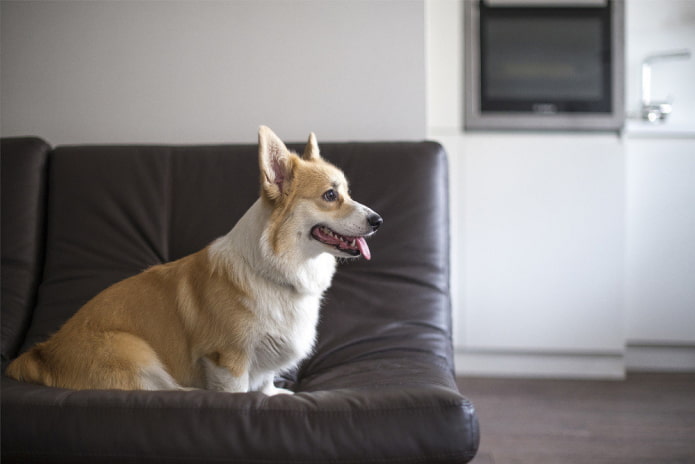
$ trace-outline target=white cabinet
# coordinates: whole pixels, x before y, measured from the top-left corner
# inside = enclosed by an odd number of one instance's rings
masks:
[[[516,375],[546,375],[619,377],[624,373],[626,349],[628,367],[687,370],[695,367],[695,239],[695,135],[644,132],[637,135],[625,134],[622,139],[611,135],[480,133],[436,137],[449,152],[452,211],[452,289],[455,317],[455,344],[459,354],[457,365],[460,373]]]
[[[628,343],[639,345],[695,345],[695,135],[680,138],[632,136],[628,133],[626,137],[627,189],[626,215],[627,219],[626,252],[626,330]]]
[[[464,150],[466,159],[465,186],[465,231],[460,238],[464,243],[463,259],[466,288],[463,310],[466,315],[462,343],[467,349],[543,353],[621,353],[624,346],[622,318],[622,284],[624,216],[624,161],[620,139],[614,135],[467,135]]]
[[[694,60],[682,63],[683,73],[668,73],[669,83],[654,83],[659,93],[666,88],[678,95],[671,120],[663,127],[641,127],[641,134],[616,135],[588,133],[465,133],[461,131],[462,7],[461,0],[426,0],[426,20],[428,136],[444,144],[450,158],[452,290],[458,372],[475,374],[620,377],[633,356],[638,367],[695,369],[695,145],[692,74]],[[644,56],[656,50],[693,47],[691,4],[690,0],[662,2],[628,2],[627,11],[628,110],[634,110],[639,103],[639,65]]]
[[[458,369],[460,373],[491,375],[545,375],[619,377],[624,373],[623,281],[625,210],[623,144],[615,134],[568,134],[468,133],[436,137],[447,149],[450,159],[452,263],[452,289]]]
[[[449,152],[452,213],[452,293],[454,301],[455,343],[458,353],[457,367],[461,373],[477,374],[620,377],[628,368],[690,370],[695,368],[695,170],[695,134],[648,130],[617,137],[612,135],[480,133],[436,137]]]

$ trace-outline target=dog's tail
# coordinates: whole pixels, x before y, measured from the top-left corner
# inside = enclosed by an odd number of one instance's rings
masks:
[[[47,385],[52,385],[52,376],[48,368],[45,363],[41,350],[41,343],[23,354],[9,364],[6,370],[6,375],[19,381]]]

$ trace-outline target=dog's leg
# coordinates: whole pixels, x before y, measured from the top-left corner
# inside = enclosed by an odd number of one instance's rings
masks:
[[[280,394],[284,394],[293,395],[294,393],[293,391],[282,388],[276,387],[274,384],[274,372],[270,372],[262,375],[259,380],[259,385],[258,390],[267,395],[272,396]]]
[[[175,380],[165,369],[159,362],[143,369],[140,376],[141,389],[146,390],[190,390],[192,389],[185,388],[178,384]]]
[[[249,379],[248,370],[244,369],[242,372],[238,372],[239,375],[234,375],[230,369],[222,366],[205,356],[202,361],[205,370],[206,384],[206,389],[211,390],[229,392],[233,393],[238,392],[249,392]]]
[[[109,360],[92,367],[91,374],[100,378],[101,386],[95,384],[95,388],[118,388],[157,391],[155,390],[186,390],[170,375],[149,343],[140,337],[129,333],[115,331],[104,334],[100,347],[94,350],[93,355],[94,359]],[[101,375],[97,374],[97,369],[102,370]]]

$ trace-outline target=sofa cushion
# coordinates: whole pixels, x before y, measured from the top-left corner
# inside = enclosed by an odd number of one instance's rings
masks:
[[[2,298],[2,317],[1,352],[3,365],[15,356],[28,327],[43,266],[44,221],[45,209],[45,185],[47,173],[47,161],[50,148],[43,140],[31,137],[21,138],[3,138],[0,147],[1,171],[1,215],[2,271],[1,276]]]
[[[340,382],[341,388],[283,396],[268,397],[260,393],[232,394],[213,392],[146,392],[92,391],[72,392],[32,386],[25,387],[6,381],[3,392],[16,398],[2,416],[24,416],[24,420],[8,429],[3,421],[3,462],[57,463],[135,463],[150,462],[179,463],[206,463],[213,462],[256,463],[280,462],[287,463],[461,463],[471,460],[477,447],[477,425],[470,404],[450,388],[416,385],[410,381],[398,388],[352,384],[349,379]],[[393,369],[384,364],[382,370]]]
[[[315,351],[296,371],[283,376],[284,385],[298,392],[293,396],[268,397],[259,393],[74,391],[22,384],[2,377],[3,459],[39,462],[140,462],[159,459],[165,462],[265,462],[279,459],[286,462],[466,462],[474,456],[479,438],[473,406],[457,392],[453,377],[449,289],[447,175],[445,154],[438,144],[426,143],[379,143],[321,144],[322,155],[343,169],[351,183],[353,197],[381,214],[385,224],[370,241],[373,259],[342,263],[324,300]],[[256,146],[165,147],[153,146],[87,147],[58,147],[52,157],[45,274],[25,349],[46,337],[100,289],[154,264],[175,259],[197,250],[228,230],[259,195]]]

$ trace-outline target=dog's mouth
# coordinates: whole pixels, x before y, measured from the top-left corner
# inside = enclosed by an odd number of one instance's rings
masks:
[[[365,259],[370,260],[371,254],[364,236],[358,236],[354,237],[344,236],[323,225],[317,225],[312,228],[311,233],[313,238],[326,245],[334,247],[341,252],[349,255],[355,257],[362,255]]]

